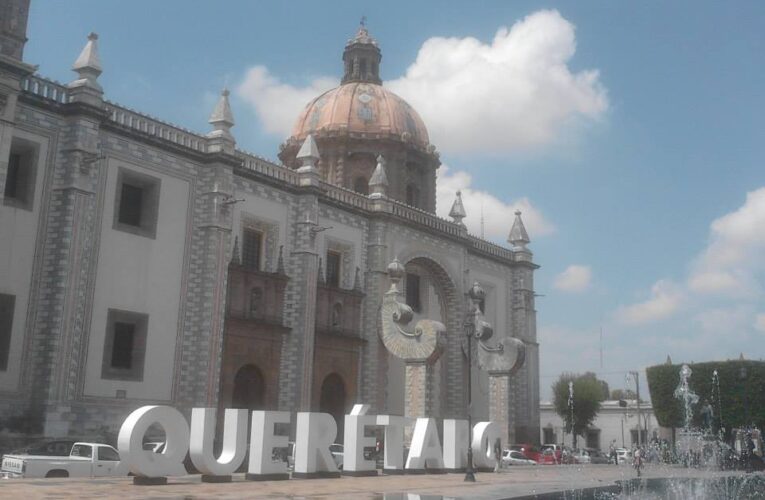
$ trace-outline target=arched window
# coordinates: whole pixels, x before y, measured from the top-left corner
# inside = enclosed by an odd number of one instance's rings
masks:
[[[419,196],[420,198],[419,188],[415,184],[409,183],[406,188],[406,204],[415,207],[420,208],[420,203]]]
[[[256,287],[251,290],[250,294],[249,313],[250,318],[256,318],[262,315],[263,309],[262,301],[263,299],[263,291],[261,287]]]
[[[342,326],[342,305],[339,301],[333,305],[331,316],[331,326],[334,328],[338,328]]]
[[[327,413],[333,416],[337,423],[337,438],[340,442],[344,434],[343,430],[344,418],[346,410],[346,392],[345,385],[342,378],[336,373],[331,373],[322,381],[319,406],[319,411],[323,413]]]
[[[360,176],[355,179],[354,184],[353,190],[358,193],[365,194],[363,195],[368,195],[368,188],[369,182],[364,176]]]
[[[232,407],[235,408],[251,410],[260,410],[264,409],[265,403],[265,379],[260,369],[254,365],[250,364],[243,366],[238,370],[234,379],[234,384],[232,396]]]

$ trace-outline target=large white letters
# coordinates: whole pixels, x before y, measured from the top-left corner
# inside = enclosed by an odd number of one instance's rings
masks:
[[[435,419],[431,418],[418,418],[415,425],[411,446],[406,465],[406,469],[423,469],[427,468],[436,469],[444,469],[442,450],[439,439]]]
[[[127,465],[129,471],[137,476],[152,477],[178,476],[187,474],[183,464],[189,445],[189,427],[183,415],[176,409],[166,406],[144,406],[132,412],[123,423],[118,436],[118,448],[122,462],[121,466]],[[148,428],[155,424],[160,425],[164,429],[166,441],[163,453],[159,453],[143,450],[143,439]]]
[[[472,446],[474,458],[474,463],[476,467],[494,468],[497,462],[494,451],[494,443],[499,440],[501,435],[499,426],[493,422],[480,422],[473,427],[473,439]]]
[[[248,468],[248,479],[256,479],[252,476],[259,476],[263,477],[276,475],[288,477],[287,463],[272,460],[274,448],[288,448],[288,436],[275,435],[275,423],[288,424],[290,421],[290,413],[282,411],[252,411],[252,424],[250,442],[250,452]]]
[[[454,470],[466,467],[467,461],[467,451],[469,435],[469,428],[468,421],[464,420],[445,419],[443,422],[444,450],[444,468]]]
[[[243,409],[226,409],[224,419],[223,446],[219,459],[215,459],[213,451],[213,444],[216,428],[216,408],[193,408],[191,418],[191,431],[189,447],[190,458],[195,467],[203,474],[219,476],[230,475],[240,466],[246,455],[247,415],[248,411]]]
[[[385,427],[384,436],[384,470],[392,471],[395,470],[403,470],[404,466],[403,448],[404,428],[407,421],[407,417],[387,415],[377,415],[377,424]]]
[[[329,448],[336,438],[337,426],[333,417],[325,413],[298,412],[297,416],[296,443],[295,460],[293,477],[309,477],[313,475],[319,475],[323,473],[338,474],[338,470]]]
[[[355,405],[350,415],[345,416],[344,447],[344,460],[343,464],[344,472],[360,475],[365,472],[376,473],[376,462],[373,460],[368,460],[364,459],[363,451],[365,447],[374,447],[376,443],[375,436],[365,437],[365,427],[376,425],[378,419],[374,416],[366,415],[370,405]]]

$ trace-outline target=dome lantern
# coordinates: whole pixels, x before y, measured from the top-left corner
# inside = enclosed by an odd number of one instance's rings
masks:
[[[381,85],[382,81],[379,76],[379,67],[382,56],[376,40],[370,36],[366,27],[366,20],[363,16],[359,27],[355,36],[347,42],[343,55],[344,67],[344,75],[341,82],[343,84],[351,82],[363,82]]]

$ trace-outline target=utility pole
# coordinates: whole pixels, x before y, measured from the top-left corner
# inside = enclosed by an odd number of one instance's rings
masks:
[[[634,377],[636,385],[636,401],[638,422],[637,429],[637,442],[639,448],[641,444],[641,418],[640,395],[639,376],[639,372],[635,371],[630,371],[630,375]]]

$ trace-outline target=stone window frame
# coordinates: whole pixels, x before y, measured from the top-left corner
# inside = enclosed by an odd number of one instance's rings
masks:
[[[238,232],[240,242],[244,241],[243,237],[245,228],[262,233],[261,263],[260,270],[267,272],[276,272],[279,246],[279,230],[280,226],[277,221],[261,218],[245,212],[241,212],[240,217],[240,228]]]
[[[159,211],[159,205],[161,190],[161,179],[156,177],[122,167],[119,167],[115,187],[113,225],[114,230],[125,232],[152,239],[156,239]],[[140,227],[124,223],[119,220],[122,191],[122,185],[126,184],[139,187],[144,190],[144,196],[142,202]]]
[[[149,314],[110,308],[108,309],[102,363],[101,378],[106,380],[143,381],[146,349],[148,334]],[[116,368],[111,365],[114,343],[115,325],[118,322],[131,323],[135,324],[135,328],[132,352],[132,363],[130,368]]]
[[[354,244],[348,241],[332,237],[325,237],[324,244],[323,255],[325,260],[328,252],[335,252],[341,254],[341,260],[339,282],[339,288],[348,290],[353,288],[353,281],[355,277],[355,268],[354,264],[355,250]]]
[[[13,137],[9,154],[7,160],[7,166],[3,183],[3,204],[9,206],[29,211],[33,211],[36,187],[36,183],[39,160],[40,145],[36,142],[20,137]],[[22,185],[20,186],[23,191],[21,196],[8,197],[5,195],[6,191],[10,168],[10,157],[15,154],[21,155],[19,170],[22,174]]]

